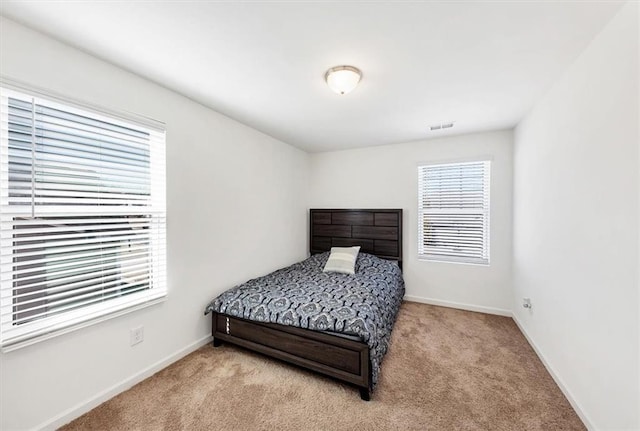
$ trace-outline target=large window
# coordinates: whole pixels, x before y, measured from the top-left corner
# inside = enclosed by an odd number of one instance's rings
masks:
[[[2,348],[6,350],[70,329],[94,320],[152,303],[166,295],[165,133],[161,125],[98,112],[69,103],[6,88],[0,88],[0,332]]]
[[[418,251],[420,259],[485,264],[489,264],[489,218],[490,196],[490,161],[476,161],[472,162],[439,164],[418,166],[418,210],[419,226]]]

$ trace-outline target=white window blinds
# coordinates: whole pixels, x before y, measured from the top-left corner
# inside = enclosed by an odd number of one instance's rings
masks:
[[[424,259],[485,264],[489,264],[489,218],[490,196],[490,160],[470,162],[427,165],[418,167],[418,186],[419,200],[418,207],[419,229],[418,247],[419,257]]]
[[[0,88],[0,336],[3,349],[56,333],[90,320],[157,300],[166,295],[166,276],[165,131],[7,89]]]

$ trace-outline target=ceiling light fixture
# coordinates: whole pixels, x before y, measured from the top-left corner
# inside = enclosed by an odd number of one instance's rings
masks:
[[[325,74],[325,80],[330,88],[335,92],[342,95],[351,92],[358,84],[362,77],[362,72],[358,69],[356,67],[344,65],[345,66],[338,66],[330,68]]]

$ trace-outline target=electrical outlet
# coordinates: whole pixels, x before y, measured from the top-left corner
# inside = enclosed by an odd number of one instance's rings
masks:
[[[141,326],[134,328],[130,329],[130,345],[133,346],[140,343],[144,340],[144,330],[143,326]]]

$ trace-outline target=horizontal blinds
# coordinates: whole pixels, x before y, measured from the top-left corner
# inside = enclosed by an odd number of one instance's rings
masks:
[[[424,258],[439,260],[452,260],[487,264],[489,260],[489,231],[490,161],[477,161],[475,162],[453,163],[421,166],[418,168],[419,218],[419,255]]]
[[[107,310],[111,312],[166,294],[166,251],[165,142],[164,131],[90,112],[3,88],[0,93],[0,324],[3,347],[55,329],[97,316]]]

